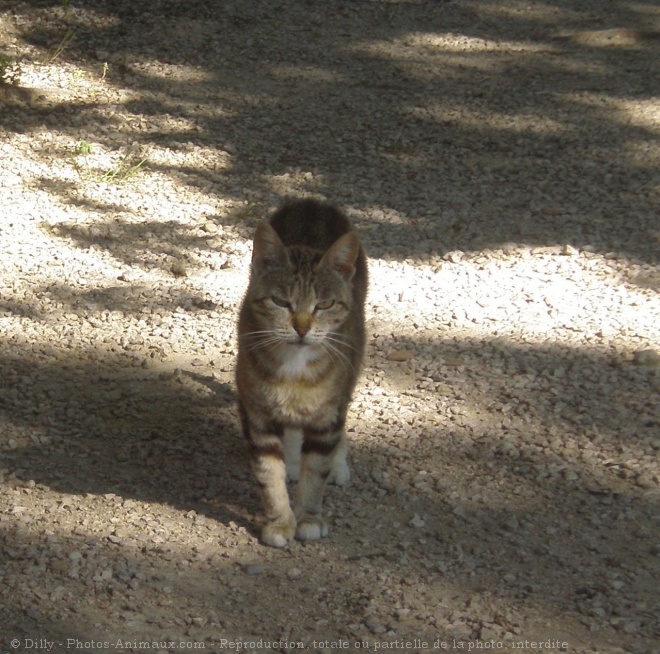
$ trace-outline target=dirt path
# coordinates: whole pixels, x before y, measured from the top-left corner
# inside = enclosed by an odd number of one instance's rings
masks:
[[[652,654],[659,652],[660,352],[660,140],[660,12],[655,2],[296,0],[19,2],[0,3],[0,133],[0,652],[235,651],[521,651]],[[257,543],[260,509],[238,428],[232,385],[236,310],[245,286],[254,225],[288,195],[315,195],[342,204],[359,228],[371,257],[368,361],[350,416],[352,486],[328,491],[329,539],[272,551]]]

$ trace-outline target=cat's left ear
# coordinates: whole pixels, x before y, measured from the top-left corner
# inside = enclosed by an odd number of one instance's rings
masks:
[[[360,243],[356,231],[350,231],[338,238],[324,255],[320,263],[322,265],[332,268],[341,274],[346,281],[350,281],[353,277],[355,273],[357,260],[360,250]]]
[[[258,224],[253,242],[252,265],[253,269],[260,271],[273,266],[284,263],[288,260],[286,250],[280,238],[275,230],[269,223],[263,221]]]

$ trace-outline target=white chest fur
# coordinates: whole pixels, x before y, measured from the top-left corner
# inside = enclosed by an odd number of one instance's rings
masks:
[[[269,387],[269,394],[268,403],[275,411],[279,418],[285,422],[289,421],[293,424],[303,422],[316,415],[322,416],[327,407],[329,390],[327,380],[316,380],[318,360],[323,356],[323,349],[314,347],[299,347],[291,346],[282,358],[282,362],[279,368],[279,381]]]
[[[305,376],[308,366],[318,359],[321,353],[317,348],[308,346],[290,346],[284,354],[280,372],[283,379],[292,380]]]

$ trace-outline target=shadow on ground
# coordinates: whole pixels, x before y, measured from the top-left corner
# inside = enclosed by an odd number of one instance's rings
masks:
[[[4,358],[0,405],[3,431],[10,432],[16,428],[30,434],[30,445],[4,452],[6,462],[20,479],[32,479],[57,491],[75,495],[89,493],[100,495],[111,493],[148,502],[166,503],[179,508],[212,514],[218,521],[245,520],[229,506],[259,506],[249,499],[251,490],[243,443],[237,431],[232,387],[211,378],[201,384],[196,373],[164,372],[159,374],[144,371],[128,359],[117,355],[109,364],[100,357],[95,361],[62,361],[43,365],[31,358]],[[222,507],[204,504],[222,497]]]
[[[19,34],[38,60],[58,45],[69,24],[78,29],[61,57],[87,71],[98,71],[109,60],[108,86],[126,92],[117,118],[90,102],[24,106],[5,99],[0,126],[18,134],[60,129],[74,141],[91,132],[108,149],[135,141],[158,149],[190,142],[230,156],[231,164],[220,172],[161,166],[157,171],[220,196],[272,205],[283,193],[283,176],[311,172],[294,190],[326,195],[357,213],[373,256],[421,256],[508,242],[586,245],[653,263],[658,261],[653,204],[656,170],[645,146],[655,143],[653,128],[628,113],[627,102],[651,102],[657,82],[657,42],[645,23],[653,3],[619,3],[598,17],[572,2],[551,2],[504,14],[497,3],[255,3],[161,2],[157,14],[142,1],[94,1],[66,12],[49,2],[18,4]],[[189,553],[152,551],[120,554],[124,569],[143,569],[144,587],[138,592],[121,577],[99,581],[89,605],[79,608],[66,573],[35,566],[35,575],[49,575],[62,596],[40,596],[33,588],[17,601],[37,627],[57,603],[71,604],[71,620],[56,631],[90,637],[75,611],[108,610],[116,596],[134,613],[142,591],[182,597],[209,614],[216,633],[246,633],[268,606],[264,585],[279,593],[278,628],[294,622],[312,634],[322,616],[329,634],[342,633],[332,611],[367,621],[374,596],[409,605],[421,593],[414,614],[391,618],[430,638],[457,633],[440,606],[452,594],[487,606],[500,598],[511,606],[539,606],[545,614],[578,612],[586,622],[604,617],[627,638],[632,615],[638,629],[657,629],[657,595],[651,586],[657,555],[650,526],[658,504],[641,487],[636,467],[658,429],[655,372],[583,350],[436,343],[418,340],[409,347],[440,366],[390,366],[392,392],[411,395],[420,409],[405,440],[385,444],[366,430],[354,446],[354,489],[328,492],[333,531],[327,544],[296,547],[314,578],[291,582],[284,557],[277,564],[255,549],[271,566],[255,577],[213,559],[212,551],[182,572]],[[233,521],[253,536],[259,505],[247,467],[229,388],[223,382],[192,373],[163,377],[98,351],[83,362],[15,350],[0,359],[0,429],[13,435],[2,461],[20,483],[34,482],[70,496],[111,495],[190,511],[226,526]],[[69,224],[60,235],[84,249],[94,245],[138,263],[150,225],[117,225],[113,214],[131,209],[87,201],[73,186],[43,179],[43,188],[62,203],[79,202],[116,231],[94,235]],[[118,287],[78,297],[62,286],[54,294],[109,307],[138,304]],[[205,243],[172,224],[158,253],[182,256]],[[187,127],[143,132],[124,117],[185,119]],[[364,592],[349,595],[334,576],[336,558],[348,561]],[[2,537],[20,550],[30,550],[29,526],[16,522]],[[163,617],[121,617],[137,632]],[[525,444],[526,424],[549,435],[537,443]],[[335,32],[323,29],[329,11],[341,17]],[[633,590],[625,595],[611,590],[620,576]],[[322,58],[308,45],[311,39],[324,45]],[[384,486],[381,474],[390,470],[396,484]],[[418,461],[424,462],[427,480],[416,478]],[[479,625],[465,623],[466,634],[480,635]],[[79,547],[79,534],[58,535]],[[32,316],[32,308],[16,305],[12,311]],[[598,459],[600,447],[618,454]],[[89,557],[104,556],[89,542]]]
[[[418,355],[411,365],[382,362],[388,386],[417,407],[411,418],[390,406],[389,427],[408,430],[392,439],[383,435],[382,427],[354,412],[353,426],[358,432],[352,456],[355,479],[350,490],[329,489],[327,500],[333,531],[326,544],[293,545],[309,566],[314,580],[290,582],[286,558],[259,547],[252,550],[256,560],[264,559],[265,573],[256,580],[229,560],[218,561],[215,540],[202,550],[197,563],[189,567],[190,551],[150,546],[138,555],[123,551],[119,567],[141,572],[145,592],[171,592],[211,613],[205,637],[250,633],[252,622],[265,607],[264,584],[282,596],[281,628],[292,618],[286,606],[296,606],[297,632],[339,634],[344,626],[332,622],[319,629],[317,605],[346,608],[358,623],[369,618],[369,601],[385,595],[402,576],[421,593],[420,614],[427,627],[420,637],[441,638],[450,633],[441,604],[449,596],[484,604],[484,617],[499,600],[548,612],[577,611],[588,623],[595,611],[607,610],[619,630],[634,622],[645,629],[653,623],[658,601],[651,583],[656,554],[651,525],[657,504],[636,485],[636,463],[651,455],[651,440],[658,426],[652,398],[637,395],[642,377],[654,384],[654,371],[586,352],[557,349],[418,342],[409,343]],[[0,402],[1,428],[30,435],[31,444],[4,451],[4,463],[18,480],[31,480],[74,499],[87,493],[170,506],[228,526],[237,524],[256,536],[255,516],[260,509],[239,435],[230,386],[193,370],[179,375],[155,376],[141,369],[118,370],[116,362],[40,364],[37,358],[3,357]],[[356,576],[364,579],[364,594],[342,595],[341,584],[320,584],[332,573],[336,559],[354,563]],[[101,582],[133,608],[140,594],[117,575]],[[74,533],[58,536],[85,550],[85,556],[103,560],[103,548]],[[62,585],[62,600],[76,606],[65,575],[52,570],[43,572]],[[47,614],[51,598],[35,596],[24,602],[36,615]],[[158,623],[158,616],[139,615],[126,621],[136,631]],[[611,593],[611,584],[622,576],[633,591],[620,596]],[[5,542],[28,539],[15,525],[4,536]],[[61,626],[61,632],[91,638],[99,633]],[[419,382],[425,362],[443,362]],[[620,458],[602,459],[600,447],[619,452]],[[547,438],[527,439],[531,429],[547,433]],[[393,618],[399,629],[420,624]],[[301,607],[300,592],[314,601]],[[466,623],[466,639],[477,628]],[[473,367],[468,386],[464,368]]]
[[[158,168],[184,184],[199,185],[222,197],[276,203],[285,191],[320,193],[356,211],[383,251],[399,257],[456,249],[468,250],[512,241],[539,245],[572,243],[656,263],[654,195],[657,168],[650,147],[657,139],[651,125],[629,108],[630,103],[652,101],[658,84],[658,33],[648,27],[653,2],[621,2],[600,15],[574,2],[554,2],[514,10],[493,2],[345,3],[318,6],[307,3],[161,2],[157,14],[143,2],[98,0],[66,11],[47,2],[19,6],[19,35],[38,59],[49,55],[69,28],[76,31],[59,58],[96,74],[109,62],[106,84],[127,96],[119,110],[137,121],[121,119],[86,101],[3,112],[0,122],[8,131],[33,132],[45,127],[69,133],[74,143],[84,132],[113,149],[125,142],[174,149],[191,142],[230,156],[231,166],[216,173],[191,167],[182,178],[178,166]],[[158,125],[165,117],[183,125],[141,130],[140,121]],[[305,173],[309,179],[295,184],[286,178]],[[423,238],[401,240],[412,229]],[[323,28],[331,14],[333,30]],[[174,232],[171,247],[180,247]]]

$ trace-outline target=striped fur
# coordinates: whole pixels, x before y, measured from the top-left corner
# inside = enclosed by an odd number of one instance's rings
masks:
[[[358,376],[365,346],[364,305],[367,286],[367,267],[364,252],[347,218],[336,207],[311,200],[304,200],[285,205],[266,222],[260,223],[255,234],[250,280],[240,312],[238,328],[239,348],[236,371],[240,415],[253,469],[262,493],[266,522],[261,539],[267,544],[281,548],[294,537],[308,541],[326,536],[328,530],[322,516],[322,496],[327,480],[344,485],[349,479],[344,428],[348,405]],[[290,505],[286,484],[286,478],[298,482],[293,511]]]

